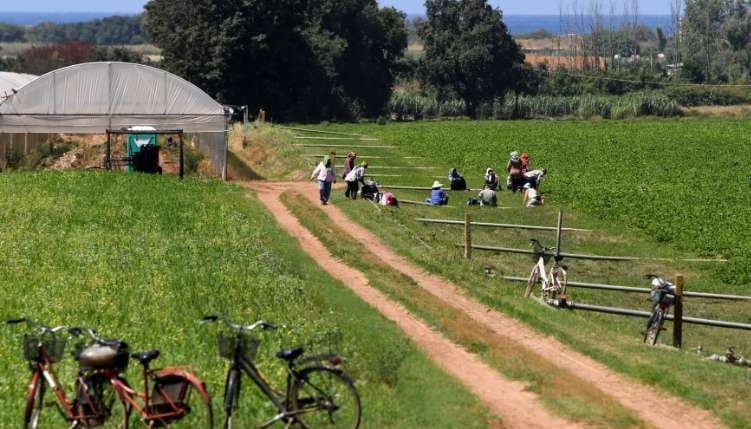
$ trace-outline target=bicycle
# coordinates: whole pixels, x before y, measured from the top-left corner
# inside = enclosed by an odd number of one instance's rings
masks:
[[[70,328],[76,334],[87,333],[94,343],[76,351],[76,358],[79,362],[80,370],[89,372],[86,382],[87,389],[95,392],[90,403],[82,403],[86,407],[94,409],[97,404],[109,400],[111,407],[117,399],[124,412],[117,428],[128,429],[131,411],[135,411],[143,423],[150,428],[167,426],[178,422],[185,428],[213,427],[213,416],[211,400],[204,383],[185,367],[167,367],[159,369],[151,369],[149,364],[161,354],[158,349],[128,354],[128,345],[119,340],[105,340],[99,337],[95,329],[89,328]],[[127,366],[129,357],[138,361],[143,366],[143,391],[139,392],[132,388],[126,379],[120,376]],[[94,414],[97,423],[107,421],[110,417],[105,407],[102,412]],[[153,386],[150,392],[149,385],[150,380]]]
[[[86,396],[81,387],[84,383],[82,374],[78,373],[75,385],[76,399],[69,400],[58,379],[54,364],[63,360],[64,353],[68,338],[59,334],[63,332],[68,333],[68,328],[64,326],[51,327],[37,323],[27,318],[19,318],[5,321],[7,325],[25,323],[33,331],[24,335],[22,343],[23,351],[23,357],[28,363],[32,375],[27,389],[23,428],[28,429],[37,429],[40,424],[42,410],[45,406],[44,397],[46,386],[49,385],[55,396],[57,408],[60,413],[72,427],[78,422],[85,421],[85,416],[81,414],[77,402],[77,398]]]
[[[539,241],[535,239],[530,239],[530,243],[532,244],[534,257],[537,261],[533,267],[528,280],[524,296],[527,298],[531,297],[535,286],[540,284],[540,299],[544,304],[550,300],[557,300],[561,303],[565,304],[566,298],[567,274],[567,266],[560,264],[563,259],[557,247],[551,248],[543,247]],[[550,251],[555,251],[553,264],[547,275],[546,273],[546,264],[550,258]]]
[[[674,284],[654,274],[648,274],[644,277],[651,280],[651,286],[650,299],[654,302],[650,316],[647,322],[646,329],[644,332],[644,342],[654,346],[657,342],[660,332],[664,330],[663,325],[670,306],[675,304],[676,297]]]
[[[274,324],[261,320],[249,325],[236,324],[225,316],[210,315],[199,321],[203,325],[221,320],[232,332],[221,332],[218,337],[219,356],[231,361],[226,380],[224,393],[225,429],[232,428],[233,411],[239,402],[242,377],[243,372],[254,383],[275,407],[278,413],[257,427],[266,428],[278,422],[284,423],[286,429],[294,425],[306,428],[339,428],[358,429],[361,418],[361,406],[359,396],[351,379],[338,367],[342,362],[342,358],[336,353],[304,356],[305,350],[302,346],[279,351],[275,356],[287,363],[287,372],[285,393],[274,390],[259,372],[253,362],[256,356],[260,340],[249,335],[257,329],[270,330],[278,329]]]

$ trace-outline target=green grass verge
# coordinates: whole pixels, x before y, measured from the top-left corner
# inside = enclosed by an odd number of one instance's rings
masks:
[[[371,284],[401,303],[415,314],[439,329],[450,338],[470,351],[477,354],[485,361],[508,377],[528,383],[528,389],[540,395],[540,400],[552,412],[575,421],[582,421],[592,426],[620,428],[643,427],[641,422],[620,404],[598,389],[588,385],[572,373],[559,369],[549,361],[506,338],[494,334],[462,312],[452,308],[417,285],[414,280],[391,269],[388,265],[367,251],[367,243],[360,243],[346,233],[343,226],[337,225],[314,204],[297,194],[288,192],[282,195],[283,202],[307,228],[317,236],[335,256],[366,274]]]
[[[390,323],[317,267],[263,210],[262,205],[241,188],[207,180],[85,172],[73,173],[0,174],[0,279],[2,319],[25,315],[49,324],[87,325],[97,327],[103,336],[121,338],[129,342],[133,351],[159,347],[163,354],[153,365],[190,364],[207,383],[214,400],[215,417],[221,419],[221,400],[226,364],[216,354],[215,331],[198,327],[197,321],[203,314],[221,312],[239,320],[253,321],[262,318],[285,324],[291,328],[264,335],[257,364],[276,384],[282,380],[283,367],[272,355],[282,347],[295,345],[324,330],[339,329],[343,334],[342,353],[348,358],[345,368],[357,381],[364,405],[364,427],[392,428],[453,427],[486,427],[489,414],[471,394],[440,371]],[[29,373],[21,357],[20,329],[3,327],[0,339],[0,428],[19,427]],[[248,383],[237,422],[249,426],[274,413]],[[60,427],[64,423],[52,408],[45,411],[43,427]],[[69,358],[60,365],[63,380],[70,380],[76,365]],[[136,387],[141,381],[138,363],[132,363],[126,375]]]

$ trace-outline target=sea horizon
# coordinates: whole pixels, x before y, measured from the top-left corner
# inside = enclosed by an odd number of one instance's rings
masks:
[[[46,22],[60,24],[84,22],[115,16],[132,16],[138,14],[130,12],[54,12],[50,13],[40,12],[0,12],[0,23],[16,25],[31,26]],[[566,25],[565,22],[574,22],[574,17],[570,15],[564,15],[562,20],[559,14],[514,14],[504,16],[503,20],[512,34],[524,34],[540,30],[544,30],[554,34],[576,33],[575,25]],[[658,26],[669,28],[672,18],[668,15],[644,15],[639,16],[639,22],[653,30]],[[605,26],[609,26],[611,22],[615,28],[626,22],[630,22],[634,18],[621,15],[610,16],[603,14],[602,19]],[[424,18],[423,14],[407,14],[407,19]],[[591,15],[585,15],[583,28],[587,28]]]

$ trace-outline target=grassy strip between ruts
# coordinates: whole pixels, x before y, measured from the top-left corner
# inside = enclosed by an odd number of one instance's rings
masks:
[[[495,334],[460,311],[452,308],[421,288],[409,277],[395,271],[367,250],[367,243],[360,243],[350,236],[307,199],[296,193],[288,192],[282,195],[283,203],[300,219],[301,223],[318,237],[334,255],[365,273],[369,279],[370,283],[404,305],[414,313],[436,327],[451,339],[477,355],[508,377],[527,382],[530,390],[540,395],[541,400],[549,410],[564,417],[599,427],[644,427],[641,422],[604,392],[590,386],[570,372],[558,368],[543,357],[535,354],[509,339]]]
[[[222,418],[221,402],[226,364],[216,356],[215,332],[200,328],[196,321],[206,313],[222,312],[240,321],[265,319],[285,324],[291,328],[264,335],[257,363],[276,386],[283,378],[283,365],[272,355],[280,348],[300,343],[323,331],[339,329],[343,334],[342,350],[347,359],[345,369],[356,379],[364,407],[363,428],[487,427],[490,415],[469,392],[438,369],[390,323],[317,267],[292,238],[283,233],[252,195],[240,188],[214,181],[130,174],[78,173],[0,174],[0,280],[2,319],[25,315],[49,324],[77,324],[97,327],[104,336],[126,339],[134,351],[157,347],[163,351],[154,366],[188,363],[206,381],[213,398],[216,423]],[[3,328],[0,341],[0,428],[19,427],[29,373],[21,357],[20,329]],[[246,383],[237,422],[247,428],[274,412],[250,385]],[[62,427],[63,422],[52,407],[43,414],[42,428]],[[62,381],[70,381],[76,366],[70,358],[59,365]],[[134,386],[140,386],[139,365],[133,362],[126,374]]]

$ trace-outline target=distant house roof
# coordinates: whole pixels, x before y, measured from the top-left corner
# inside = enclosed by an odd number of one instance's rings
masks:
[[[17,90],[38,77],[34,75],[6,72],[0,72],[0,99],[4,98],[12,94],[13,90]]]

